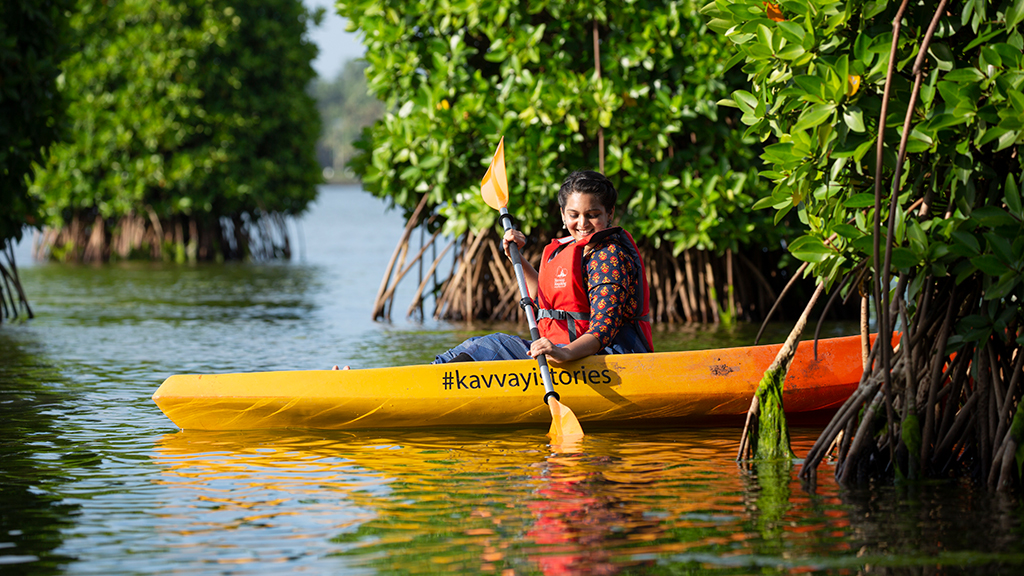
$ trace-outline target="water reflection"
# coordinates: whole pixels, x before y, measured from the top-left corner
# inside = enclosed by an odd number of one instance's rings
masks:
[[[58,421],[61,408],[67,400],[66,395],[50,387],[59,380],[55,369],[44,361],[39,346],[29,341],[11,338],[11,331],[18,331],[17,327],[8,326],[0,334],[0,421],[0,560],[3,574],[60,574],[62,565],[73,559],[58,552],[64,540],[63,530],[72,525],[80,507],[62,501],[60,493],[68,478],[68,469],[93,468],[98,465],[99,457],[87,449],[77,446],[62,436]]]
[[[87,327],[112,323],[167,323],[171,328],[192,323],[237,324],[260,322],[272,325],[285,321],[305,319],[316,306],[312,296],[320,290],[323,272],[314,266],[260,265],[221,265],[205,264],[185,267],[160,263],[122,263],[114,265],[92,267],[85,272],[82,267],[49,265],[29,268],[32,281],[47,286],[46,294],[34,295],[33,303],[73,326]]]
[[[382,203],[363,192],[326,192],[304,220],[307,258],[287,265],[183,266],[129,263],[101,267],[26,265],[21,274],[38,317],[30,323],[0,327],[0,574],[391,574],[395,573],[634,574],[969,574],[1018,573],[1023,562],[1022,513],[1016,501],[962,484],[924,484],[912,487],[840,491],[825,464],[814,494],[803,491],[792,470],[739,469],[734,461],[738,430],[594,430],[577,445],[550,446],[538,430],[367,432],[177,433],[149,398],[168,374],[325,368],[337,362],[366,367],[423,363],[469,334],[437,323],[373,324],[368,308],[403,225],[400,214],[382,216]],[[757,327],[676,327],[658,334],[660,350],[707,348],[750,343]],[[805,455],[818,431],[792,431],[793,451]],[[520,331],[523,326],[477,327]]]
[[[388,572],[418,572],[428,565],[444,571],[567,574],[609,574],[661,565],[674,554],[701,552],[726,558],[777,555],[789,548],[802,556],[809,551],[785,529],[792,520],[788,497],[760,495],[751,507],[746,479],[731,461],[736,439],[734,430],[588,434],[578,445],[549,447],[534,430],[517,433],[466,433],[455,436],[425,432],[357,433],[283,437],[266,434],[187,432],[163,436],[157,443],[153,461],[164,470],[157,481],[191,506],[164,512],[165,524],[179,526],[173,538],[183,546],[214,542],[223,562],[295,560],[290,544],[305,538],[304,547],[318,549],[317,539],[325,536],[329,556],[349,567]],[[258,554],[244,546],[252,533],[270,530],[284,540],[264,541]],[[802,509],[795,513],[805,531],[815,531],[825,519],[810,520]],[[793,480],[788,472],[783,472],[786,486]],[[771,500],[779,510],[767,510]]]

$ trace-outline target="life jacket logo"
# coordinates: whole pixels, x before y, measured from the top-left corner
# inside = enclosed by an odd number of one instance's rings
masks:
[[[556,271],[554,282],[554,288],[556,289],[565,288],[567,284],[568,270],[561,266],[559,266]]]

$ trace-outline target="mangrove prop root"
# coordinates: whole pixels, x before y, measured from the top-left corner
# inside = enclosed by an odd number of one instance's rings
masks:
[[[287,220],[285,214],[266,212],[240,213],[199,220],[184,215],[161,220],[152,208],[148,207],[141,212],[106,219],[92,211],[77,212],[62,227],[45,229],[33,247],[33,257],[39,260],[48,259],[69,262],[104,262],[114,260],[142,259],[187,262],[218,260],[254,260],[289,259],[291,254]]]
[[[898,473],[908,478],[966,476],[996,491],[1020,489],[1021,442],[1024,438],[1024,413],[1021,404],[1024,369],[1024,348],[1016,342],[1021,332],[1015,323],[978,341],[961,344],[958,349],[948,350],[952,328],[960,318],[984,312],[977,288],[967,283],[957,286],[948,279],[928,278],[916,303],[916,315],[911,315],[902,290],[893,290],[892,311],[900,313],[904,324],[910,326],[892,355],[888,377],[891,387],[893,413],[888,415],[882,363],[878,361],[879,337],[868,358],[868,367],[857,390],[837,412],[806,457],[800,476],[804,481],[814,481],[814,470],[842,434],[836,454],[835,476],[842,484],[863,480],[866,474],[891,478]]]
[[[408,314],[423,313],[424,301],[433,298],[433,318],[470,323],[475,320],[521,322],[522,311],[519,306],[518,286],[502,247],[500,235],[495,230],[471,231],[453,238],[445,238],[436,231],[424,232],[436,218],[424,196],[408,221],[384,272],[373,307],[373,319],[390,320],[398,285],[415,269],[421,270]],[[788,292],[801,276],[799,271],[788,278],[776,274],[776,259],[753,247],[750,254],[729,250],[720,255],[693,248],[674,256],[668,243],[657,248],[644,244],[639,246],[650,291],[650,313],[653,322],[672,324],[734,320],[751,321],[766,318],[769,305],[777,303],[773,313],[791,314],[798,304],[779,305],[774,282],[780,286],[789,279]],[[537,267],[543,248],[553,236],[534,230],[522,252],[523,258]],[[839,309],[833,313],[840,318],[848,312]],[[439,242],[448,244],[442,251]],[[744,268],[740,274],[734,267]]]
[[[939,0],[916,55],[898,152],[887,179],[882,167],[885,150],[884,120],[877,134],[873,235],[871,297],[876,307],[880,347],[872,348],[858,389],[840,409],[806,457],[801,477],[813,481],[815,469],[842,431],[834,475],[844,484],[867,476],[918,477],[968,476],[991,489],[1006,490],[1020,487],[1024,417],[1021,411],[1021,381],[1024,362],[1018,312],[1006,324],[995,320],[1003,311],[1020,303],[984,301],[981,278],[913,278],[913,272],[902,272],[894,289],[890,278],[897,216],[927,218],[934,199],[927,196],[916,200],[909,210],[897,210],[903,192],[901,174],[925,69],[926,54],[948,2]],[[909,2],[902,1],[892,21],[892,41],[879,117],[886,120],[898,61],[897,56],[901,24]],[[951,338],[959,321],[971,317],[988,320],[993,329],[964,340]],[[883,185],[890,183],[885,232],[881,229]],[[904,331],[895,350],[889,338],[898,316]],[[915,286],[914,301],[908,300],[907,286]],[[947,217],[954,206],[951,194]],[[922,210],[914,214],[913,207],[919,204]]]
[[[0,252],[3,258],[0,262],[0,324],[5,318],[16,319],[20,317],[19,308],[29,320],[34,317],[23,288],[21,284],[14,253],[12,240],[6,240]]]

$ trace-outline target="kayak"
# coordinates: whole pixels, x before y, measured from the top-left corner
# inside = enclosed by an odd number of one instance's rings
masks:
[[[543,402],[544,389],[535,360],[472,362],[347,370],[317,370],[169,376],[152,396],[156,404],[173,423],[183,430],[240,430],[290,428],[347,430],[352,429],[433,427],[548,426],[551,422],[550,410]],[[660,425],[730,426],[741,424],[763,373],[776,356],[782,344],[708,350],[595,356],[558,366],[550,365],[553,382],[563,404],[571,408],[585,428]],[[783,395],[784,410],[793,425],[825,423],[856,388],[862,374],[860,336],[819,340],[817,359],[811,341],[801,342],[788,372]]]

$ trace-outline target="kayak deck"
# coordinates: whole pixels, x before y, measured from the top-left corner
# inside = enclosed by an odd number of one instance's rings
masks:
[[[230,430],[285,428],[340,429],[549,425],[551,416],[542,399],[544,392],[535,360],[475,362],[350,370],[285,371],[202,375],[175,375],[166,379],[152,397],[161,410],[181,429]],[[711,350],[622,355],[594,356],[551,369],[555,389],[583,424],[639,425],[668,422],[680,425],[732,425],[742,421],[761,376],[774,359],[781,344]],[[859,336],[819,340],[818,359],[814,358],[812,341],[800,343],[784,387],[784,411],[796,423],[809,417],[819,420],[839,407],[857,386],[862,373]]]

